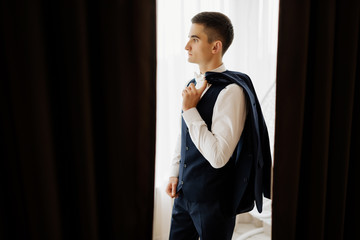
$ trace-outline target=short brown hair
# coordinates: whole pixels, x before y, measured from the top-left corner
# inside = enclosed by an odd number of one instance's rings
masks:
[[[191,20],[192,23],[204,25],[204,30],[208,37],[208,42],[210,43],[216,40],[220,40],[223,45],[223,50],[222,54],[224,54],[232,43],[234,36],[233,26],[230,19],[225,15],[219,12],[201,12],[194,16]]]

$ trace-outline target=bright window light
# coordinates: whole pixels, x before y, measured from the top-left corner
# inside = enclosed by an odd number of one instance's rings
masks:
[[[165,184],[167,183],[169,166],[174,150],[177,137],[180,130],[181,99],[181,92],[186,83],[193,78],[195,72],[199,72],[197,65],[187,62],[187,54],[184,48],[188,40],[188,35],[191,24],[191,17],[202,11],[218,11],[223,13],[231,19],[234,27],[234,41],[224,56],[223,61],[227,69],[246,73],[252,80],[262,107],[265,119],[268,127],[271,147],[272,152],[273,150],[275,111],[275,87],[278,27],[278,10],[279,0],[253,0],[249,1],[229,0],[157,0],[157,118],[155,190],[154,239],[167,239],[170,226],[171,208],[171,199],[165,194]]]

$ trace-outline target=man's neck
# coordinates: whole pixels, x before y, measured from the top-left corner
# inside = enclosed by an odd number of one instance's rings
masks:
[[[199,65],[199,69],[201,74],[205,74],[208,71],[210,71],[219,67],[223,64],[221,58],[220,60],[209,63],[210,64]]]

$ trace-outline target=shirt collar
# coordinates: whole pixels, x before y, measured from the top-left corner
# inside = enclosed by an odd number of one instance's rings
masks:
[[[199,82],[204,80],[205,74],[201,74],[201,73],[199,74],[195,72],[194,71],[194,76],[196,81]],[[221,64],[219,67],[209,71],[210,72],[222,72],[226,71],[226,68],[224,64]]]
[[[226,68],[224,64],[221,65],[217,68],[210,71],[208,72],[222,72],[226,71]]]

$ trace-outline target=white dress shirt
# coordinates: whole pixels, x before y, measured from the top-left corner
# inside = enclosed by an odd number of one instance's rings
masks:
[[[240,139],[244,126],[247,112],[246,101],[243,90],[240,86],[234,83],[227,86],[220,92],[214,106],[213,113],[211,131],[209,131],[204,120],[203,120],[195,107],[187,110],[183,112],[182,116],[188,128],[190,136],[194,144],[207,161],[215,168],[221,168],[228,162],[234,151]],[[178,177],[179,173],[179,167],[181,147],[181,134],[179,134],[170,167],[169,177]],[[198,85],[202,85],[201,81],[204,79],[204,75],[194,74]],[[225,65],[221,65],[220,67],[210,71],[212,72],[221,72],[226,71]],[[207,84],[207,87],[201,97],[202,97],[211,86],[211,84]]]

